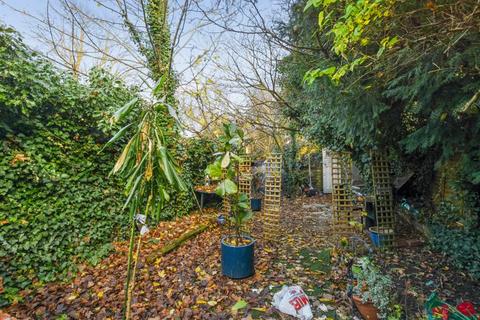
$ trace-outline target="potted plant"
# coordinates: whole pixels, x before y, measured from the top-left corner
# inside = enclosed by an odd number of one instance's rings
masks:
[[[252,217],[252,212],[250,208],[250,200],[248,195],[240,192],[236,182],[240,164],[243,160],[238,154],[243,150],[244,134],[242,130],[232,123],[223,124],[223,134],[219,138],[219,146],[220,150],[216,155],[216,160],[206,168],[206,174],[214,180],[219,180],[216,192],[219,196],[226,198],[230,205],[230,211],[227,215],[233,229],[233,233],[223,237],[221,241],[221,250],[222,272],[226,276],[237,279],[244,278],[253,275],[254,271],[254,248],[255,240],[244,232],[243,227],[246,221]]]
[[[394,230],[390,228],[378,226],[373,226],[369,228],[369,234],[373,244],[377,247],[383,247],[393,235],[394,234]]]
[[[373,264],[367,257],[362,257],[360,261],[352,266],[352,272],[355,280],[353,289],[352,300],[364,319],[372,320],[385,319],[393,320],[401,318],[401,307],[397,305],[392,306],[393,286],[393,281],[389,276],[381,273],[378,267]]]

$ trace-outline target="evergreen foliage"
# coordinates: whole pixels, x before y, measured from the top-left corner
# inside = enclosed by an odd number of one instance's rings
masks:
[[[480,126],[479,105],[480,76],[478,72],[480,52],[480,36],[478,24],[473,21],[475,1],[463,1],[461,5],[454,1],[443,1],[430,8],[422,2],[382,1],[373,3],[353,0],[348,2],[332,1],[307,1],[312,7],[304,12],[306,1],[298,1],[292,6],[289,23],[279,27],[285,38],[305,50],[293,52],[283,60],[281,68],[283,89],[291,108],[285,110],[288,117],[299,123],[306,133],[321,144],[334,150],[351,150],[357,159],[366,159],[370,149],[388,150],[401,166],[408,167],[420,175],[425,170],[424,165],[433,170],[432,164],[438,164],[460,154],[462,163],[460,176],[469,187],[478,191]],[[353,23],[352,28],[358,27],[360,34],[343,34],[340,40],[337,32],[339,27],[348,23]],[[360,16],[368,12],[376,17],[371,22],[362,20],[350,21],[351,16]],[[333,73],[324,71],[332,67],[337,71],[347,65],[349,70],[342,76],[335,78]],[[368,57],[367,62],[359,63],[352,67],[352,63],[361,57]],[[386,38],[397,39],[394,44],[384,46]],[[458,28],[452,27],[452,20],[458,23]],[[447,19],[447,12],[452,12],[453,16]],[[326,18],[318,25],[321,15]],[[415,31],[408,26],[416,25]]]
[[[122,234],[128,218],[119,214],[124,198],[118,180],[107,177],[119,150],[118,144],[114,144],[105,152],[99,153],[112,130],[107,120],[113,109],[133,97],[136,92],[102,70],[94,69],[84,83],[80,83],[70,75],[57,71],[52,65],[24,46],[19,36],[13,30],[1,27],[0,32],[0,139],[0,274],[4,279],[5,292],[0,303],[16,298],[17,291],[34,283],[64,278],[76,270],[76,264],[86,260],[94,264],[111,251],[111,241]]]
[[[333,150],[351,151],[354,159],[359,167],[368,169],[369,151],[376,149],[388,152],[397,172],[411,171],[415,173],[416,194],[426,208],[436,210],[433,205],[432,195],[437,175],[436,170],[449,161],[459,160],[455,184],[463,191],[479,196],[480,188],[480,32],[478,2],[472,0],[412,1],[383,0],[379,1],[300,0],[294,2],[290,9],[288,22],[277,26],[285,39],[296,47],[281,63],[282,89],[289,106],[284,113],[301,128],[306,136],[312,138],[319,144]],[[467,231],[479,233],[480,217],[476,217],[476,225]],[[474,209],[480,205],[478,200],[470,204]]]
[[[87,78],[80,82],[69,74],[59,71],[50,63],[24,45],[19,35],[13,29],[0,27],[0,271],[0,275],[4,280],[5,292],[0,298],[0,305],[19,298],[18,291],[31,285],[64,278],[73,275],[79,263],[86,261],[96,264],[111,251],[111,241],[124,237],[129,216],[121,211],[126,198],[121,183],[116,176],[109,175],[132,127],[126,129],[125,135],[101,151],[107,141],[132,119],[127,117],[115,124],[110,123],[112,116],[118,108],[136,97],[136,89],[127,87],[120,81],[101,69],[93,69]],[[190,184],[202,182],[204,169],[210,161],[213,145],[211,141],[189,138],[176,145],[183,178]],[[176,203],[177,207],[169,205],[160,212],[158,219],[167,219],[188,213],[195,204],[192,194],[185,191]]]

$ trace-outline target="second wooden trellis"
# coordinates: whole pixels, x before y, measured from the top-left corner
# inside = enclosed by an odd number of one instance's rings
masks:
[[[375,204],[376,224],[377,225],[374,229],[380,236],[382,246],[391,246],[394,244],[395,236],[395,215],[393,203],[393,196],[391,175],[389,162],[385,154],[376,151],[371,152],[372,163],[371,167],[373,184]]]
[[[238,166],[237,176],[238,182],[238,188],[240,193],[245,193],[250,199],[251,195],[252,168],[252,161],[251,156],[247,155],[241,155],[240,157],[242,160]],[[228,214],[231,208],[230,201],[229,197],[224,197],[222,203],[222,209],[224,213]],[[222,170],[223,177],[225,177],[226,173],[225,169]]]
[[[264,208],[264,221],[263,226],[265,239],[274,240],[278,237],[280,229],[280,218],[281,196],[282,172],[282,154],[271,154],[265,161],[266,168],[265,185]]]
[[[353,232],[354,228],[350,222],[355,221],[354,212],[354,207],[352,189],[352,164],[350,155],[347,153],[334,152],[336,153],[332,153],[332,197],[333,219],[333,228],[337,234],[348,234]]]
[[[251,193],[252,173],[252,160],[251,156],[247,155],[242,155],[240,156],[242,160],[240,164],[239,165],[239,173],[238,180],[239,190],[241,193],[245,193],[249,198],[251,197]]]

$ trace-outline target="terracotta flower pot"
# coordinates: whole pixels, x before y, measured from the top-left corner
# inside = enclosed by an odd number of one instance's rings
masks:
[[[364,319],[369,320],[378,320],[378,316],[377,315],[378,309],[370,302],[368,302],[364,303],[359,296],[353,295],[352,298],[353,301],[358,310]]]

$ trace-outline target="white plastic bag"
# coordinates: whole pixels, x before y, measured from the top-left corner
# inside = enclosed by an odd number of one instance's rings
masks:
[[[282,312],[296,317],[303,320],[309,320],[313,318],[313,316],[310,305],[309,300],[307,296],[304,292],[301,287],[295,285],[289,287],[287,286],[283,286],[281,291],[274,294],[273,299],[273,306]]]
[[[149,230],[148,226],[146,226],[146,216],[142,214],[136,214],[135,216],[135,220],[140,228],[140,233],[142,236],[150,231]]]

